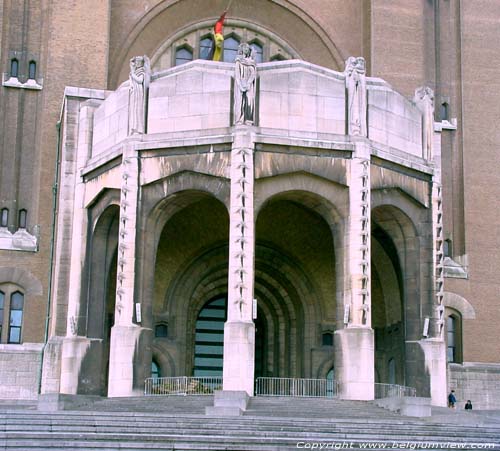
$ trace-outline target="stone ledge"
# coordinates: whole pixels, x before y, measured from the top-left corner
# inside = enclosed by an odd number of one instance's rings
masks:
[[[26,229],[18,229],[15,233],[11,233],[6,227],[0,227],[0,250],[12,250],[17,251],[38,252],[38,237],[27,232]]]
[[[32,79],[29,79],[25,82],[20,82],[17,77],[11,77],[7,78],[5,73],[3,75],[2,82],[2,86],[6,87],[22,89],[37,90],[42,90],[43,86],[42,87],[43,79],[36,80]]]

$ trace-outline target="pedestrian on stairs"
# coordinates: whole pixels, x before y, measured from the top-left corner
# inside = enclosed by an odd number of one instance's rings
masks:
[[[450,394],[448,396],[448,407],[451,408],[455,408],[456,399],[454,390],[451,390]]]

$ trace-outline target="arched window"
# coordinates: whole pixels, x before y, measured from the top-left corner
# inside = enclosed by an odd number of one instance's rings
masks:
[[[24,301],[24,296],[21,292],[17,291],[11,294],[10,303],[9,322],[8,343],[21,343],[21,336],[22,324]]]
[[[185,47],[181,47],[176,50],[176,56],[175,65],[178,66],[186,63],[193,60],[193,53],[189,48]]]
[[[224,325],[226,318],[227,301],[225,297],[220,297],[206,303],[200,312],[196,321],[195,342],[194,376],[222,376],[224,335]]]
[[[322,334],[322,346],[333,346],[333,335],[331,332],[327,332]]]
[[[22,229],[24,229],[26,228],[27,220],[27,210],[25,209],[21,209],[19,212],[19,216],[18,227]]]
[[[2,330],[4,315],[5,297],[5,293],[2,291],[0,291],[0,342],[1,340],[2,334]]]
[[[394,358],[390,358],[388,362],[388,383],[391,384],[396,384],[396,365],[395,360]]]
[[[10,73],[10,77],[14,78],[18,78],[19,61],[15,58],[13,58],[12,60],[11,58]]]
[[[161,373],[160,368],[156,361],[154,359],[151,364],[151,376],[153,379],[157,379],[161,377]]]
[[[202,59],[206,60],[210,59],[213,42],[213,39],[210,37],[205,37],[200,40],[200,45],[199,58]]]
[[[256,63],[262,63],[263,61],[263,47],[259,42],[255,41],[255,42],[250,43],[250,45],[254,51],[254,55]]]
[[[233,36],[229,36],[224,40],[224,44],[223,61],[226,62],[234,62],[236,58],[240,41],[236,38]]]
[[[0,226],[3,227],[8,227],[9,211],[7,208],[3,208],[1,211],[0,218]]]
[[[27,78],[34,80],[36,79],[36,62],[34,61],[30,61],[29,64],[29,77]]]
[[[457,362],[457,318],[453,315],[449,315],[447,318],[447,362]]]
[[[440,107],[440,117],[441,121],[448,120],[449,120],[449,106],[447,102],[443,102]]]

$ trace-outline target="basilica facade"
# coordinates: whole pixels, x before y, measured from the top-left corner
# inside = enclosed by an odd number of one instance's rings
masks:
[[[488,17],[500,17],[500,8],[489,0],[480,11],[461,1],[360,2],[232,1],[226,16],[220,61],[212,61],[213,25],[227,4],[191,0],[130,2],[108,0],[72,5],[2,2],[3,121],[0,248],[1,398],[35,399],[39,394],[130,396],[144,393],[146,379],[183,376],[222,377],[222,389],[253,393],[258,378],[334,379],[341,399],[373,400],[377,384],[408,386],[437,405],[445,405],[447,390],[454,389],[460,399],[474,399],[478,408],[498,408],[500,369],[497,353],[498,291],[498,209],[493,208],[500,182],[488,168],[499,162],[496,151],[500,138],[493,123],[499,103],[490,72],[497,63],[478,71],[474,60],[486,56],[497,32]]]

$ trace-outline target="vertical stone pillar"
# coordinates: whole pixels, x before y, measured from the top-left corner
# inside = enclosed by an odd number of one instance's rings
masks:
[[[370,250],[370,149],[365,140],[356,141],[356,152],[350,163],[349,186],[349,215],[344,240],[344,328],[335,332],[335,352],[336,374],[340,384],[340,396],[345,399],[369,400],[374,399],[374,335],[371,325]]]
[[[229,257],[228,292],[228,311],[224,331],[223,386],[223,390],[240,391],[246,391],[248,395],[253,396],[254,388],[254,368],[255,326],[252,319],[254,286],[254,262],[255,240],[254,203],[254,142],[252,128],[247,126],[240,126],[235,128],[233,145],[231,155],[231,174]]]
[[[90,340],[80,334],[85,334],[85,316],[81,316],[82,275],[85,262],[85,252],[87,240],[87,217],[85,205],[85,183],[80,175],[80,170],[85,167],[87,161],[90,156],[92,142],[93,116],[94,111],[101,103],[94,100],[89,100],[81,104],[79,115],[77,142],[75,160],[75,181],[73,201],[74,205],[71,238],[71,243],[67,318],[66,335],[63,341],[61,355],[61,379],[60,392],[68,394],[77,394],[79,388],[78,376],[82,362],[90,346]]]
[[[136,234],[138,203],[140,185],[139,176],[139,158],[133,146],[124,148],[122,164],[122,178],[120,204],[120,217],[117,268],[117,282],[115,312],[115,321],[111,331],[108,394],[111,397],[134,395],[134,359],[140,336],[141,328],[134,323],[135,311],[135,290]]]
[[[431,293],[432,316],[427,332],[424,324],[425,339],[419,340],[425,359],[425,373],[429,375],[429,388],[432,404],[443,407],[447,405],[446,354],[446,348],[444,336],[445,315],[444,298],[444,241],[441,172],[441,138],[440,133],[434,132],[433,122],[427,126],[427,130],[432,124],[432,150],[429,155],[433,158],[431,162],[434,169],[432,184],[432,225],[433,255],[431,277],[432,288]],[[428,115],[433,119],[433,111]]]

